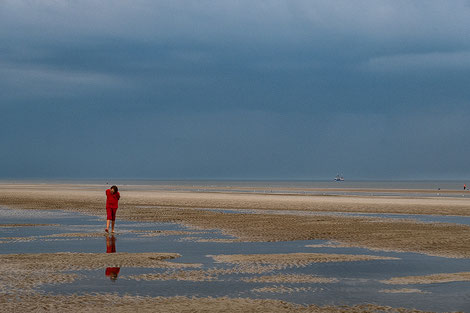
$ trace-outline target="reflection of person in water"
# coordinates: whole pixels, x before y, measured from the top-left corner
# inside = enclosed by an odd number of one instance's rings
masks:
[[[114,236],[106,236],[106,253],[114,253],[116,252],[116,248],[115,243],[116,240]],[[118,275],[120,270],[120,267],[107,267],[105,273],[105,275],[111,279],[113,281],[117,280]]]

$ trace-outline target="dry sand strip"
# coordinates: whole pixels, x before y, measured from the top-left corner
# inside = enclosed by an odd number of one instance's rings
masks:
[[[318,306],[314,305],[304,306],[279,300],[239,298],[198,298],[176,297],[167,298],[159,297],[118,296],[113,294],[71,295],[44,295],[36,294],[24,296],[20,295],[0,295],[0,306],[3,312],[92,312],[112,313],[131,312],[145,313],[150,312],[223,312],[266,313],[278,312],[283,313],[357,313],[361,312],[376,313],[426,313],[418,310],[399,308],[395,308],[370,304],[351,306]]]
[[[224,193],[178,192],[171,192],[159,190],[152,190],[147,186],[137,186],[121,186],[120,190],[122,195],[120,203],[122,207],[133,208],[145,206],[192,208],[260,209],[279,210],[300,210],[342,212],[419,214],[456,215],[470,216],[470,202],[460,196],[436,198],[385,197],[373,196],[318,196],[296,195],[248,194]],[[89,185],[54,184],[0,184],[0,205],[24,208],[57,209],[72,209],[87,212],[103,209],[105,200],[104,193],[105,186]]]
[[[342,262],[364,261],[379,260],[400,260],[397,258],[376,256],[370,255],[323,254],[321,253],[291,253],[287,254],[248,254],[226,255],[208,255],[208,257],[212,257],[216,262],[240,265],[247,264],[262,264],[277,265],[281,268],[296,267],[303,267],[313,263]]]
[[[387,284],[399,285],[418,284],[433,284],[440,283],[457,282],[470,281],[470,272],[460,272],[458,273],[447,273],[435,274],[420,276],[395,277],[388,280],[383,280],[379,282]]]

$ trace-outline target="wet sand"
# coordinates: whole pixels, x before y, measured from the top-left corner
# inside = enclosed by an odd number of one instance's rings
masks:
[[[18,254],[0,254],[1,270],[5,272],[18,270],[39,271],[44,269],[58,271],[97,269],[111,266],[120,267],[135,267],[160,268],[200,267],[200,264],[190,264],[171,262],[166,261],[180,257],[178,253],[85,253],[81,253],[59,252],[61,253]]]
[[[244,241],[274,241],[319,239],[337,241],[344,245],[382,250],[416,252],[439,256],[470,258],[470,226],[439,223],[422,223],[404,220],[376,219],[342,216],[304,216],[271,214],[230,214],[223,212],[203,210],[209,208],[243,209],[278,210],[324,212],[351,212],[462,215],[466,216],[470,215],[470,201],[466,199],[452,198],[433,198],[330,196],[280,195],[181,192],[171,192],[159,190],[149,190],[148,186],[123,186],[121,190],[122,198],[118,212],[118,219],[126,219],[135,221],[176,222],[202,229],[220,229],[227,234]],[[104,187],[95,185],[39,184],[35,185],[19,184],[0,184],[0,205],[19,208],[72,210],[100,216],[104,216]]]
[[[327,254],[319,253],[291,253],[289,254],[252,254],[248,255],[244,254],[232,255],[210,255],[216,262],[242,265],[247,264],[262,264],[277,265],[282,268],[293,267],[301,267],[313,263],[345,262],[377,260],[398,260],[398,258],[374,256],[372,255]]]
[[[118,296],[111,294],[89,295],[44,295],[37,294],[28,296],[14,295],[0,295],[0,306],[4,312],[87,312],[93,311],[115,313],[128,312],[235,312],[252,313],[256,312],[305,313],[354,313],[363,312],[402,313],[418,313],[423,311],[394,308],[370,304],[353,306],[318,306],[314,305],[304,306],[283,301],[240,298],[197,298],[175,297],[168,298],[158,297]]]
[[[80,275],[67,273],[57,273],[49,271],[15,270],[0,270],[0,295],[11,294],[34,294],[38,292],[36,288],[42,285],[50,285],[70,283],[81,277]]]
[[[241,279],[248,282],[276,283],[333,283],[339,281],[335,278],[329,278],[310,275],[296,274],[279,274],[275,275],[270,275],[255,277]]]
[[[99,253],[41,253],[37,254],[0,254],[0,294],[23,293],[36,293],[35,287],[45,284],[57,284],[70,283],[81,276],[77,274],[64,273],[70,271],[98,269],[109,267],[134,267],[157,268],[198,268],[201,264],[190,264],[171,262],[167,261],[181,256],[176,253],[115,253],[109,254]]]
[[[458,273],[443,273],[435,274],[420,276],[416,276],[396,277],[386,280],[381,281],[382,283],[387,284],[401,285],[414,284],[433,284],[438,283],[459,282],[470,281],[470,272],[460,272]]]
[[[193,209],[146,208],[138,211],[130,211],[126,218],[134,220],[160,221],[181,223],[202,228],[210,229],[217,228],[222,230],[225,234],[233,236],[245,241],[275,241],[320,239],[325,240],[334,240],[353,247],[363,247],[380,250],[418,252],[433,255],[451,257],[470,257],[470,252],[467,248],[470,244],[470,227],[463,225],[436,223],[425,223],[403,220],[360,218],[341,216],[304,216],[269,214],[233,214]]]
[[[215,242],[308,240],[313,239],[330,240],[330,243],[310,247],[364,247],[381,250],[417,252],[448,257],[470,258],[470,226],[436,223],[422,223],[409,220],[322,215],[312,216],[296,215],[295,211],[426,214],[470,216],[470,204],[467,199],[451,198],[430,198],[359,196],[327,196],[203,193],[184,191],[170,192],[162,190],[152,190],[134,186],[127,191],[124,185],[120,190],[122,195],[118,215],[117,230],[121,220],[181,223],[200,231],[141,231],[139,236],[187,236],[186,240],[208,242],[212,240],[195,237],[206,230],[219,229],[235,239],[214,239]],[[232,298],[158,298],[104,294],[82,295],[66,295],[36,294],[34,288],[39,285],[71,282],[80,278],[79,274],[65,273],[69,270],[98,269],[109,266],[138,267],[166,269],[166,272],[126,276],[129,280],[172,280],[205,281],[217,280],[219,275],[234,273],[258,274],[266,272],[265,276],[245,278],[278,284],[251,290],[256,294],[286,294],[300,292],[315,292],[319,287],[288,286],[281,284],[304,283],[333,283],[334,279],[304,275],[270,274],[273,270],[304,266],[311,263],[392,260],[397,259],[369,255],[302,253],[258,255],[213,255],[213,260],[234,266],[228,269],[198,270],[200,264],[183,264],[171,261],[179,254],[139,253],[41,253],[1,255],[0,305],[6,312],[27,311],[83,311],[124,312],[137,309],[141,312],[189,311],[194,312],[218,311],[247,312],[415,312],[419,311],[367,305],[348,307],[334,307],[302,306],[282,301]],[[68,210],[104,217],[104,187],[91,185],[24,185],[0,184],[0,206],[27,209]],[[388,280],[388,284],[413,284],[417,281],[460,281],[464,273],[456,273],[441,277],[427,276],[399,277]],[[83,234],[71,232],[63,234],[47,235],[42,237],[101,237],[100,233]],[[382,293],[420,293],[416,288],[382,289]],[[251,212],[232,213],[206,209],[220,209],[259,210],[256,215]],[[291,215],[281,215],[266,211],[275,209],[295,212]],[[40,226],[31,224],[12,225],[6,227]],[[28,240],[17,236],[16,240]],[[21,293],[29,293],[26,298]]]

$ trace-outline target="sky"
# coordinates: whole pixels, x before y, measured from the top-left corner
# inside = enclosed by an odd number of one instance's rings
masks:
[[[332,179],[339,171],[348,179],[470,179],[470,1],[417,0],[413,1],[282,0],[263,1],[241,0],[183,1],[0,0],[0,178],[50,178],[235,179]]]

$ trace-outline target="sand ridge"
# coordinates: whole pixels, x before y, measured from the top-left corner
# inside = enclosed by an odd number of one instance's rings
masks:
[[[417,284],[433,284],[438,283],[457,282],[470,281],[470,272],[461,272],[457,273],[443,273],[418,276],[394,277],[390,279],[386,280],[382,280],[381,283],[388,284],[400,285]]]
[[[215,260],[214,261],[221,263],[240,264],[263,264],[278,265],[283,268],[294,267],[303,267],[313,263],[342,262],[367,261],[376,260],[399,260],[399,258],[387,257],[368,255],[330,254],[318,253],[290,253],[286,254],[247,254],[225,255],[207,255]]]
[[[115,267],[138,267],[159,268],[200,267],[202,264],[191,264],[171,262],[166,261],[180,257],[178,253],[87,253],[74,253],[67,252],[63,253],[49,253],[27,254],[0,254],[1,271],[4,272],[21,270],[36,271],[41,271],[45,269],[53,271],[86,270],[104,268],[112,266]]]

